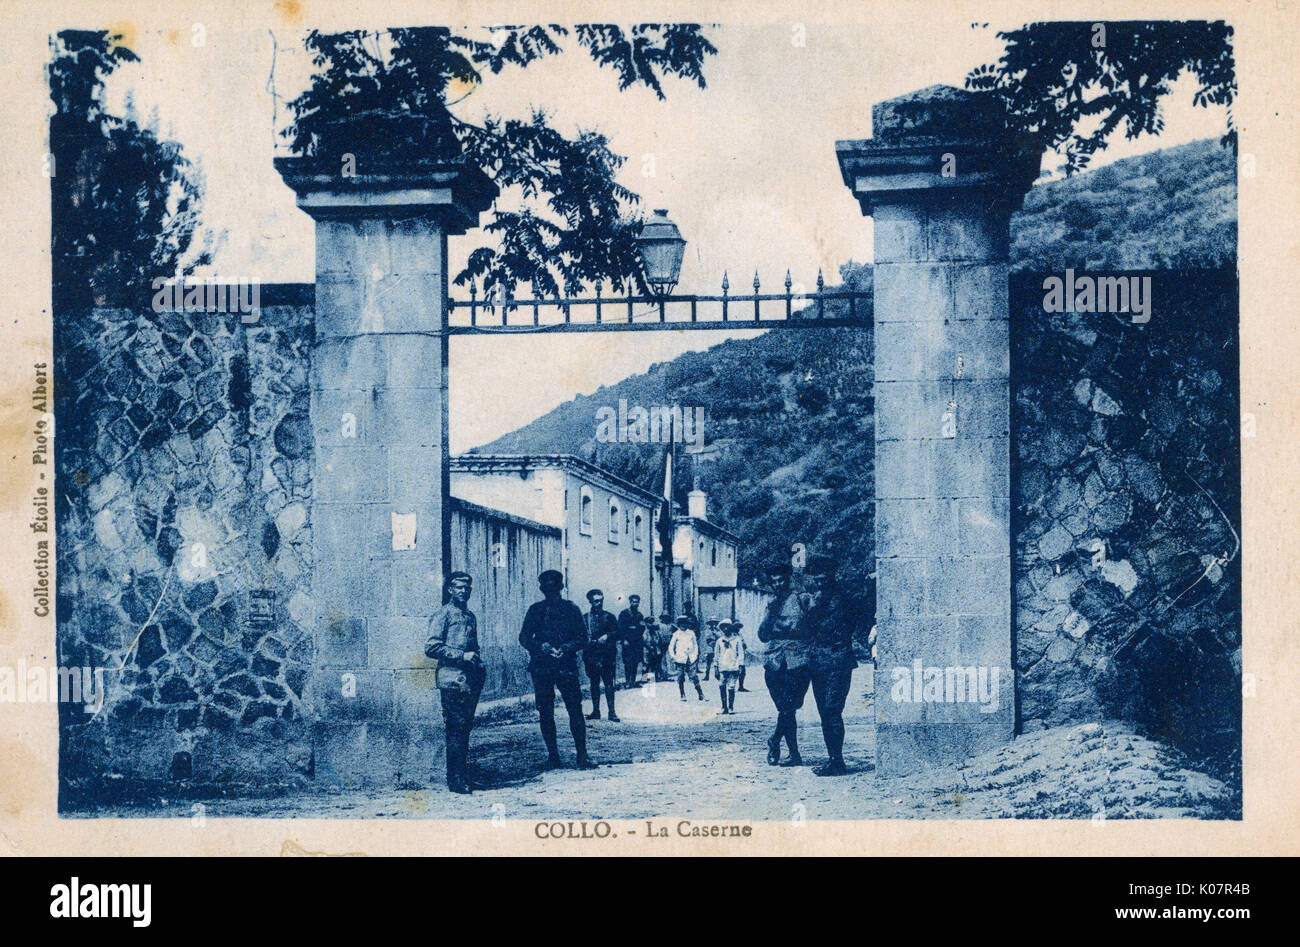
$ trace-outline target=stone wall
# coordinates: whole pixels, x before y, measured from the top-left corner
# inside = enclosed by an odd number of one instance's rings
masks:
[[[308,586],[310,567],[311,446],[305,425],[307,356],[311,330],[310,289],[300,287],[264,293],[260,320],[244,325],[238,313],[183,313],[95,309],[55,320],[59,662],[105,668],[106,703],[97,715],[66,706],[61,718],[61,772],[70,779],[113,774],[148,780],[187,776],[225,782],[292,778],[310,772],[311,754],[304,727],[306,688],[313,654]]]
[[[1240,751],[1241,596],[1237,283],[1232,272],[1165,272],[1153,274],[1153,310],[1148,324],[1133,324],[1129,315],[1044,312],[1043,275],[1012,278],[1014,595],[1020,731],[1113,715],[1134,721],[1154,736],[1230,767]]]

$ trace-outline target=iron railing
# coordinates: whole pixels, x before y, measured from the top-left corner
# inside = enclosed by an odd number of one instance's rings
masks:
[[[754,277],[752,294],[732,295],[726,273],[723,277],[720,295],[675,294],[603,296],[599,284],[591,297],[519,298],[490,294],[481,300],[472,284],[469,299],[449,299],[449,334],[485,334],[519,332],[560,332],[704,329],[709,330],[730,329],[870,326],[871,292],[826,289],[819,270],[815,292],[795,294],[788,270],[784,282],[785,293],[763,294],[757,272]]]

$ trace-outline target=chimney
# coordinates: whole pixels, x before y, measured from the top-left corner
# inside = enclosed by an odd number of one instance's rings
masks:
[[[688,493],[688,516],[703,520],[707,519],[707,493],[697,487]]]

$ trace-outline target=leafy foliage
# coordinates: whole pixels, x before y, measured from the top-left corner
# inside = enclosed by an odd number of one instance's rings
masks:
[[[594,130],[580,130],[570,138],[555,128],[547,111],[536,108],[525,118],[489,116],[479,125],[455,115],[455,105],[489,74],[495,75],[563,53],[571,38],[599,64],[615,71],[620,91],[641,84],[665,99],[664,76],[678,76],[704,87],[703,60],[717,51],[696,24],[639,24],[626,29],[610,24],[583,24],[571,31],[559,25],[490,27],[486,41],[438,27],[309,34],[305,41],[315,68],[311,86],[289,104],[295,119],[285,132],[294,151],[340,168],[348,155],[362,174],[366,167],[416,166],[455,160],[471,161],[520,200],[518,209],[496,209],[484,229],[496,237],[498,246],[476,249],[455,281],[508,293],[524,282],[540,295],[577,294],[583,285],[609,279],[617,290],[633,287],[645,291],[636,242],[643,221],[633,212],[639,197],[614,179],[625,158],[613,152],[606,137]]]
[[[1222,22],[1133,21],[1096,23],[1080,22],[1033,23],[998,35],[1007,45],[998,63],[982,65],[967,75],[966,87],[998,96],[1012,131],[1030,136],[1045,151],[1064,147],[1067,174],[1084,169],[1114,130],[1121,127],[1131,140],[1144,133],[1159,134],[1163,127],[1161,102],[1181,75],[1189,71],[1200,84],[1192,97],[1195,106],[1227,105],[1229,128],[1224,140],[1235,145],[1231,108],[1236,92],[1232,47],[1232,27]]]
[[[214,235],[204,232],[198,243],[203,185],[201,170],[182,155],[179,143],[159,138],[155,121],[142,126],[129,106],[124,117],[108,113],[103,102],[103,82],[119,65],[138,61],[138,56],[107,31],[61,31],[53,42],[48,84],[57,111],[51,122],[54,300],[57,308],[126,303],[149,289],[154,278],[171,278],[212,261]]]

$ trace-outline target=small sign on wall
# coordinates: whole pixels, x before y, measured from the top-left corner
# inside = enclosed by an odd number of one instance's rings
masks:
[[[250,592],[248,617],[246,622],[252,627],[268,627],[274,623],[274,612],[275,594],[273,590],[265,589],[257,589]]]
[[[417,513],[399,513],[393,512],[391,516],[392,546],[393,551],[405,551],[414,550],[416,545]]]

